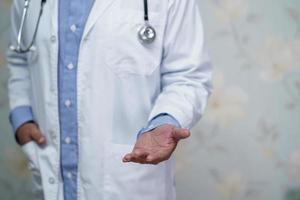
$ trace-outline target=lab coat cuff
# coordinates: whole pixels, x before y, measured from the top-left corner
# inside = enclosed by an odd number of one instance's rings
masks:
[[[15,108],[10,112],[9,118],[13,131],[14,134],[16,134],[17,129],[22,125],[27,122],[33,121],[33,117],[32,108],[29,106],[19,106]]]
[[[146,126],[141,129],[138,134],[137,137],[138,138],[143,134],[147,132],[151,131],[159,126],[166,124],[168,124],[173,125],[179,128],[181,127],[179,123],[174,117],[167,113],[161,113],[151,119]]]

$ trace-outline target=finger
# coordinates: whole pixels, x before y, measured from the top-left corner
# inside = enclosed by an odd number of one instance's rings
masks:
[[[126,155],[125,155],[122,160],[124,162],[132,162],[144,164],[146,161],[142,159],[138,159],[140,158],[133,156],[135,155],[131,153]]]
[[[148,155],[149,154],[145,151],[140,150],[136,149],[131,153],[127,154],[123,157],[123,162],[135,162],[140,163],[142,164],[146,162],[145,160]]]
[[[123,157],[122,161],[123,159],[123,162],[131,162],[132,158],[133,157],[131,153],[127,154]]]
[[[37,128],[31,132],[31,137],[37,144],[41,145],[45,143],[45,138],[42,133],[37,129],[39,128]]]
[[[125,155],[123,159],[123,162],[133,162],[143,164],[147,163],[146,162],[146,158],[149,154],[149,153],[143,150],[139,149],[134,149],[132,153]]]
[[[133,158],[138,159],[144,159],[150,154],[146,151],[141,149],[134,149],[132,153],[133,154]]]
[[[146,163],[148,164],[152,164],[155,165],[161,162],[162,161],[159,157],[152,155],[148,155],[146,159]]]
[[[142,158],[134,157],[131,159],[131,162],[142,164],[145,164],[146,162],[146,160]]]
[[[135,149],[133,152],[133,156],[132,161],[137,163],[144,164],[146,163],[146,157],[150,154],[144,150],[139,149]]]
[[[178,140],[188,138],[190,135],[190,131],[188,129],[178,128],[174,128],[173,130],[173,134],[174,138],[176,138]]]

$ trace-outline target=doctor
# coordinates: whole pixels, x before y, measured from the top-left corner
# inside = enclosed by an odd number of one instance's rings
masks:
[[[200,118],[207,103],[207,99],[211,92],[211,68],[205,46],[201,20],[195,0],[77,0],[67,1],[43,0],[25,1],[26,5],[24,10],[24,0],[15,0],[12,9],[12,22],[11,45],[7,52],[7,58],[10,77],[8,82],[11,114],[10,119],[17,140],[28,159],[28,167],[32,173],[35,198],[39,200],[175,200],[174,169],[174,159],[172,155],[180,139],[186,138],[190,135],[189,130]]]

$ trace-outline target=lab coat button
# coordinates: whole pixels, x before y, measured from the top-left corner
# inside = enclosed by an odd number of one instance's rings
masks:
[[[56,36],[52,35],[50,38],[50,39],[52,43],[56,42]]]
[[[70,29],[71,29],[72,32],[75,32],[77,28],[75,24],[71,25]]]
[[[52,177],[51,176],[48,180],[48,181],[50,184],[54,184],[55,183],[55,179]]]
[[[56,138],[55,132],[52,130],[50,130],[50,135],[53,140],[57,139]]]
[[[55,88],[52,84],[50,87],[50,90],[53,94],[55,92]]]

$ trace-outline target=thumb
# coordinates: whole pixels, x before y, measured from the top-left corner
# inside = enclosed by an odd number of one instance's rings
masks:
[[[190,135],[190,131],[188,129],[178,128],[174,128],[173,131],[173,137],[178,140],[188,138]]]
[[[44,136],[37,127],[33,130],[32,130],[31,134],[31,138],[38,144],[41,145],[45,143],[45,138]]]

